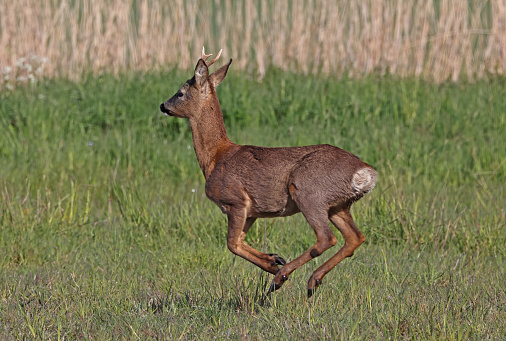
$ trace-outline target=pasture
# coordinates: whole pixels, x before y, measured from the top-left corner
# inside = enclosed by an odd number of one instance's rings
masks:
[[[229,137],[236,143],[269,146],[290,146],[329,143],[350,151],[375,167],[379,175],[375,190],[353,206],[354,219],[367,239],[351,259],[347,259],[330,272],[312,299],[306,299],[306,283],[312,271],[334,253],[343,239],[337,231],[338,245],[294,272],[284,287],[265,300],[262,296],[273,278],[246,261],[233,255],[226,248],[226,217],[205,197],[203,177],[196,161],[187,121],[162,116],[158,108],[191,74],[178,71],[90,75],[77,82],[56,79],[0,93],[0,339],[308,339],[503,339],[506,335],[506,232],[505,213],[506,151],[504,147],[506,126],[506,83],[501,77],[469,84],[431,83],[419,79],[369,76],[359,79],[303,76],[270,68],[260,83],[231,66],[228,77],[217,89]],[[314,243],[314,234],[301,215],[257,221],[245,240],[253,246],[292,260]]]

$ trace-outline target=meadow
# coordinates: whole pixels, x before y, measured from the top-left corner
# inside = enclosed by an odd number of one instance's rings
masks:
[[[312,299],[306,299],[306,283],[312,271],[337,251],[336,246],[294,272],[283,288],[265,299],[263,295],[272,278],[251,264],[231,254],[226,247],[226,216],[205,197],[203,177],[196,161],[187,121],[162,116],[157,107],[172,95],[190,74],[179,71],[135,72],[83,76],[79,82],[53,78],[0,94],[0,339],[286,339],[329,340],[344,339],[503,339],[506,335],[506,242],[505,209],[506,151],[503,144],[506,127],[506,79],[498,77],[485,81],[437,84],[410,77],[369,76],[358,79],[295,74],[270,68],[260,84],[250,74],[234,70],[234,64],[218,91],[229,136],[233,142],[269,146],[290,146],[327,143],[349,150],[376,168],[379,176],[375,190],[353,206],[354,218],[367,240],[351,257],[330,272]],[[258,220],[245,239],[253,246],[292,260],[314,244],[314,234],[301,215],[286,218]]]

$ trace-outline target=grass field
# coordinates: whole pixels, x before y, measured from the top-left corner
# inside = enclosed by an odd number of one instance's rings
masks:
[[[294,272],[283,288],[263,303],[262,294],[272,278],[241,258],[234,257],[226,248],[226,217],[205,197],[203,178],[193,150],[187,121],[163,117],[158,110],[159,104],[170,97],[189,76],[176,72],[89,76],[78,83],[62,80],[45,80],[35,86],[0,92],[0,339],[305,339],[309,340],[364,339],[504,339],[506,335],[506,237],[505,210],[506,154],[504,133],[506,129],[506,81],[503,77],[473,84],[430,84],[419,80],[371,77],[359,80],[320,78],[269,70],[260,84],[232,70],[218,90],[230,138],[236,143],[281,146],[330,143],[355,153],[379,171],[376,189],[353,207],[354,218],[367,239],[357,252],[327,275],[313,298],[306,299],[306,282],[313,270],[338,250],[333,249]],[[314,234],[301,215],[285,218],[257,221],[246,240],[259,249],[277,253],[290,261],[314,244]]]

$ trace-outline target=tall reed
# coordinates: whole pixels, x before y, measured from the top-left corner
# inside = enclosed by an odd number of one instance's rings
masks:
[[[0,0],[0,87],[12,87],[19,83],[35,81],[39,76],[76,78],[84,72],[119,72],[127,70],[144,70],[169,66],[174,67],[189,68],[193,66],[204,44],[210,53],[224,47],[224,58],[234,58],[237,67],[262,77],[270,66],[305,74],[348,75],[358,77],[372,73],[391,74],[402,77],[418,76],[438,82],[463,79],[471,80],[504,74],[506,67],[506,2],[502,0],[478,0],[474,1],[442,0],[315,1],[205,0],[113,0],[109,1],[91,0]]]

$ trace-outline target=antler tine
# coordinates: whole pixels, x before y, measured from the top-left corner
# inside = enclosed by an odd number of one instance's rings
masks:
[[[217,56],[212,60],[208,62],[206,59],[211,56],[213,55],[211,54],[205,54],[205,48],[203,47],[202,51],[202,55],[201,59],[204,60],[204,61],[208,67],[212,65],[214,62],[218,60],[222,53],[223,49],[220,49],[220,50]]]
[[[202,55],[201,59],[203,59],[205,61],[207,61],[205,60],[213,54],[210,54],[206,55],[205,53],[205,49],[204,45],[202,51]]]
[[[211,65],[220,58],[221,54],[223,50],[224,49],[220,49],[220,50],[216,57],[206,65],[210,66]]]

